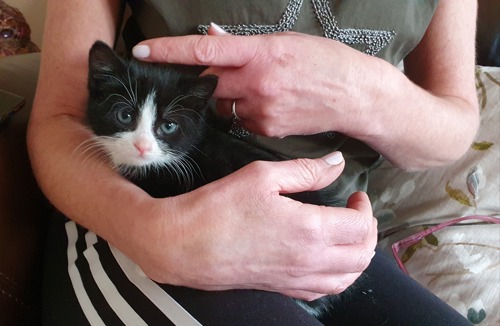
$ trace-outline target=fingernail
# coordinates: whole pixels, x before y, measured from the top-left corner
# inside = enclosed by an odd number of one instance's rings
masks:
[[[142,59],[149,57],[150,53],[150,49],[149,46],[145,45],[137,45],[132,49],[132,53],[135,58]]]
[[[337,165],[341,164],[344,160],[343,156],[341,152],[336,151],[336,152],[331,153],[324,156],[323,159],[324,161],[330,165]]]
[[[227,34],[227,32],[218,25],[215,23],[211,22],[210,24],[210,28],[214,29],[217,33],[222,34]]]

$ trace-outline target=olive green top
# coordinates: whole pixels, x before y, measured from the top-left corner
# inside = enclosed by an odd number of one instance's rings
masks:
[[[129,0],[133,14],[146,38],[206,33],[209,23],[213,21],[232,34],[245,35],[265,34],[278,32],[293,31],[323,36],[340,41],[369,55],[374,55],[396,65],[418,44],[427,28],[437,6],[437,0],[350,0],[346,1],[308,0],[235,0],[231,1],[205,0],[201,1],[191,0],[174,1],[164,0]],[[319,157],[336,150],[342,151],[346,160],[346,167],[340,180],[334,183],[339,196],[345,199],[355,190],[366,190],[368,171],[380,161],[380,155],[364,144],[358,141],[334,132],[309,136],[292,136],[282,139],[270,138],[248,134],[235,129],[234,133],[242,137],[281,154],[286,158],[305,157]]]

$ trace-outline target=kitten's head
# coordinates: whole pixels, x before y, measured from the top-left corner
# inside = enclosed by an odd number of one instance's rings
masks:
[[[186,155],[195,148],[206,127],[204,119],[210,97],[212,96],[217,84],[217,77],[212,75],[199,77],[186,68],[170,65],[160,65],[122,59],[115,54],[111,48],[104,43],[98,41],[92,47],[89,54],[89,70],[88,83],[89,97],[87,111],[87,123],[96,135],[94,140],[110,158],[114,166],[123,173],[143,171],[152,167],[177,166],[186,160]]]

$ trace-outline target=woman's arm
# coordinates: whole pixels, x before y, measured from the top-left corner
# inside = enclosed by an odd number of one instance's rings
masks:
[[[237,111],[241,124],[252,131],[265,135],[280,137],[293,134],[311,134],[331,130],[339,131],[365,142],[399,167],[410,170],[420,169],[447,164],[459,158],[470,145],[478,127],[478,110],[474,85],[474,45],[476,2],[472,0],[464,1],[459,8],[451,0],[442,0],[423,40],[406,61],[407,76],[383,60],[363,54],[338,42],[323,38],[292,33],[249,37],[230,36],[195,36],[150,40],[140,43],[148,47],[138,47],[135,52],[145,60],[210,65],[209,72],[220,76],[216,96],[227,100],[220,110],[223,114],[230,115],[232,101],[237,99]]]
[[[83,155],[76,149],[92,135],[84,125],[88,51],[94,41],[100,39],[112,44],[119,19],[120,3],[116,0],[103,1],[49,0],[38,88],[29,128],[29,149],[35,175],[42,189],[50,201],[67,216],[101,236],[134,260],[148,276],[160,282],[213,290],[240,288],[264,289],[312,299],[327,293],[337,293],[352,283],[371,260],[376,242],[376,222],[365,194],[353,194],[346,208],[319,207],[296,202],[279,194],[326,187],[342,172],[343,158],[337,154],[316,160],[299,160],[284,162],[256,162],[225,178],[184,195],[163,199],[154,199],[115,172],[97,155]]]
[[[475,32],[477,1],[470,0],[461,2],[461,6],[457,7],[455,1],[441,0],[428,29],[420,43],[405,60],[405,72],[408,79],[394,71],[388,74],[384,73],[380,85],[378,100],[375,107],[382,110],[381,114],[373,113],[375,133],[364,136],[365,140],[395,164],[408,169],[416,169],[452,163],[463,155],[473,141],[479,125],[479,112],[475,86]]]
[[[127,196],[132,203],[139,201],[140,196],[132,187],[104,164],[95,163],[93,157],[83,157],[75,150],[90,136],[89,132],[83,125],[87,93],[88,51],[95,40],[100,39],[113,44],[119,20],[120,0],[98,1],[72,1],[48,1],[47,13],[43,47],[41,54],[41,67],[35,100],[28,132],[28,144],[34,172],[42,189],[50,201],[60,210],[86,227],[94,227],[99,224],[102,235],[115,241],[117,236],[108,230],[113,227],[112,219],[101,219],[102,215],[116,214],[126,220],[128,215],[127,211],[116,200],[116,205],[111,204],[113,196]],[[96,209],[89,209],[90,205]]]

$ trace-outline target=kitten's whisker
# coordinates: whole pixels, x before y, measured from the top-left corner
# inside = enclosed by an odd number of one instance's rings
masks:
[[[179,105],[181,108],[177,110],[168,112],[168,115],[174,115],[179,112],[182,111],[192,112],[193,113],[199,117],[201,122],[207,127],[211,127],[199,112],[195,110],[183,107]],[[192,121],[193,119],[187,116],[188,115],[178,114],[179,116],[188,118],[189,119]]]
[[[189,97],[188,95],[179,95],[173,99],[169,104],[166,109],[168,110],[169,109],[173,106],[177,105],[177,103]]]
[[[196,114],[200,119],[200,120],[206,127],[210,127],[203,118],[197,111],[190,109],[188,109],[183,107],[180,109],[175,111],[169,112],[168,116],[181,127],[181,132],[182,130],[182,123],[180,123],[173,118],[174,117],[178,116],[179,117],[185,118],[190,121],[194,125],[196,125],[193,118],[187,115],[181,114],[177,114],[177,112],[184,111],[192,112]],[[185,136],[184,132],[183,133]]]
[[[89,162],[96,164],[100,162],[104,162],[109,163],[109,155],[105,149],[99,141],[97,137],[88,139],[81,143],[78,147],[73,150],[73,154],[78,154],[79,159],[82,157],[81,161],[85,167]]]
[[[201,98],[201,97],[190,94],[188,95],[179,95],[171,101],[167,107],[166,106],[166,110],[170,110],[173,107],[177,106],[179,102],[185,99],[192,97],[196,97]]]
[[[192,166],[189,161],[182,158],[183,159],[179,160],[179,165],[183,172],[183,173],[185,180],[185,189],[191,189],[193,185],[193,181],[194,177],[192,173]]]
[[[106,99],[100,103],[99,102],[99,106],[101,106],[108,101],[111,97],[116,96],[121,98],[125,100],[125,102],[117,102],[119,103],[123,103],[131,107],[134,107],[133,103],[128,99],[124,96],[120,94],[116,93],[111,93]],[[111,106],[114,107],[114,106],[115,105]]]
[[[131,97],[134,103],[137,103],[136,93],[134,93],[132,89],[131,78],[130,73],[131,63],[129,63],[127,70],[127,77],[129,86],[130,94],[131,92]]]
[[[128,103],[122,102],[118,102],[114,103],[111,107],[110,110],[114,110],[115,107],[121,104],[122,106],[119,108],[130,108],[130,105]]]
[[[189,189],[193,187],[194,182],[195,178],[195,174],[199,176],[199,177],[203,179],[203,175],[201,170],[199,166],[191,157],[187,156],[184,158],[186,159],[186,163],[190,168],[189,173],[190,171],[190,182]]]
[[[121,79],[115,76],[108,74],[100,74],[99,76],[112,78],[113,79],[122,85],[125,90],[130,98],[130,103],[134,104],[131,106],[135,106],[137,103],[135,100],[134,94],[128,89]]]
[[[194,182],[194,177],[195,173],[201,175],[201,170],[196,162],[192,158],[188,156],[183,152],[167,148],[163,148],[164,152],[170,157],[175,157],[175,159],[162,162],[159,162],[158,167],[160,168],[165,167],[172,175],[176,177],[180,184],[184,184],[185,191],[192,189]]]
[[[192,172],[190,168],[191,166],[189,162],[184,160],[180,160],[175,163],[177,163],[178,171],[180,172],[180,176],[182,176],[181,184],[182,183],[184,183],[184,188],[186,191],[192,188],[193,186],[193,177]]]
[[[197,146],[193,145],[190,147],[206,157],[209,158],[209,156],[204,152],[200,150]]]
[[[138,83],[136,78],[134,81],[135,81],[135,94],[134,92],[135,96],[135,100],[137,103],[137,98],[138,94],[137,87]]]

